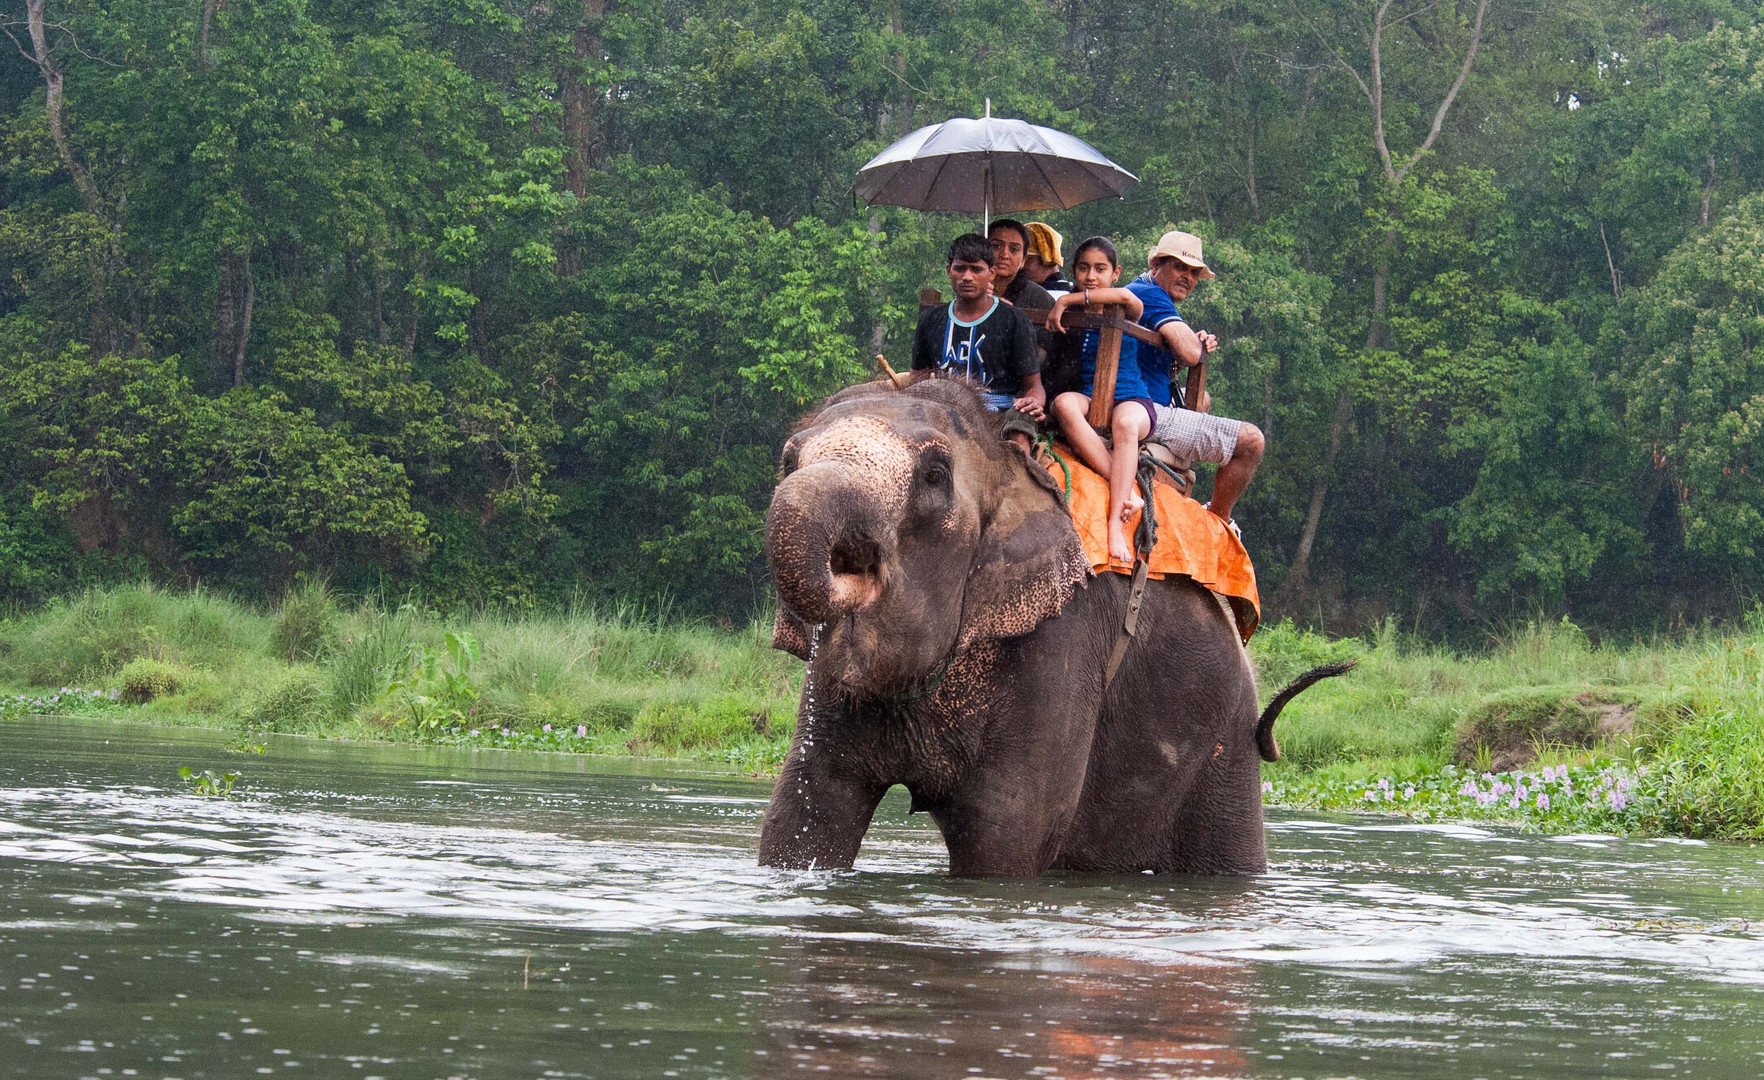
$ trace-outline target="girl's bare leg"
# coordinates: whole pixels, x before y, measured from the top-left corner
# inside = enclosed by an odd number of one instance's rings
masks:
[[[1072,391],[1057,395],[1053,403],[1053,410],[1062,432],[1083,461],[1101,476],[1110,476],[1111,457],[1107,446],[1091,427],[1088,421],[1089,397]]]
[[[1134,489],[1139,443],[1150,431],[1150,419],[1142,406],[1134,402],[1121,402],[1116,405],[1111,420],[1114,447],[1109,471],[1110,489],[1109,542],[1111,562],[1125,564],[1133,563],[1134,553],[1125,536],[1124,519],[1128,514],[1128,499],[1137,494]],[[1138,499],[1139,505],[1143,508],[1143,499]]]

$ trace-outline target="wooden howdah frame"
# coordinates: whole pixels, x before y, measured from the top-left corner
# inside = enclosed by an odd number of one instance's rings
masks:
[[[1161,349],[1165,347],[1161,337],[1125,317],[1125,309],[1120,305],[1090,305],[1083,308],[1069,309],[1062,317],[1062,325],[1068,328],[1099,329],[1096,370],[1089,412],[1087,418],[1092,427],[1104,432],[1109,430],[1123,334]],[[1188,369],[1184,397],[1186,407],[1204,412],[1207,363],[1204,359]],[[1035,327],[1044,328],[1051,309],[1036,308],[1019,308]],[[945,302],[937,289],[924,289],[919,296],[921,309],[942,306]]]

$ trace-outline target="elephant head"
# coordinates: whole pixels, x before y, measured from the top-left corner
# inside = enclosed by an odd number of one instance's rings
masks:
[[[999,418],[986,412],[974,390],[960,382],[930,379],[899,390],[885,383],[859,385],[836,394],[810,416],[784,446],[781,477],[768,514],[768,559],[779,602],[773,645],[807,659],[816,626],[823,672],[838,691],[854,698],[885,698],[922,686],[953,654],[981,640],[1019,636],[1060,612],[1090,569],[1053,479],[1001,439]]]

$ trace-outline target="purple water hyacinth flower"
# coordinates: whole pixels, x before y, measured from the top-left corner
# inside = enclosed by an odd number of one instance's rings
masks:
[[[1272,793],[1273,789],[1273,785],[1271,781],[1264,781],[1262,784],[1262,793],[1267,794]]]
[[[507,727],[503,727],[501,730],[502,735],[506,737],[512,735],[511,729]]]
[[[471,729],[469,733],[469,737],[477,737],[480,733],[480,729]]]
[[[1550,796],[1546,793],[1539,792],[1536,797],[1536,805],[1538,809],[1547,811],[1550,807],[1551,803]]]
[[[1412,800],[1415,796],[1416,790],[1412,784],[1405,787],[1402,793],[1403,800]]]
[[[577,737],[586,737],[587,733],[587,729],[585,725],[578,725],[576,731]]]
[[[1472,797],[1480,794],[1479,789],[1474,779],[1467,779],[1459,790],[1459,794],[1465,797]]]
[[[1378,797],[1378,792],[1372,789],[1368,789],[1363,794],[1364,801],[1376,801]]]
[[[1511,796],[1507,804],[1509,808],[1518,809],[1521,805],[1521,797],[1516,793]]]
[[[552,733],[552,725],[549,723],[545,723],[542,727],[542,731],[546,733]]]

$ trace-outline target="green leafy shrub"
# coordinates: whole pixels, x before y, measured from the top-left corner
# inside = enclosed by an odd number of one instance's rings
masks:
[[[325,581],[321,579],[308,579],[284,595],[272,621],[270,635],[273,654],[290,662],[317,660],[335,644],[338,638],[341,616],[334,597]]]
[[[473,671],[481,652],[477,639],[470,633],[460,631],[445,633],[442,651],[434,652],[419,644],[413,646],[409,666],[403,675],[388,682],[385,696],[396,712],[399,724],[408,721],[418,731],[434,730],[463,724],[474,711],[482,695],[473,678]]]
[[[1251,640],[1249,650],[1265,694],[1272,694],[1300,674],[1314,667],[1351,658],[1364,650],[1363,644],[1356,639],[1333,639],[1315,631],[1298,627],[1289,619],[1283,619],[1270,625],[1264,624]]]
[[[117,673],[117,681],[121,689],[121,700],[133,704],[142,704],[177,693],[191,683],[193,672],[186,666],[144,657],[130,661]]]
[[[305,726],[321,709],[325,684],[320,672],[303,664],[286,671],[251,696],[241,714],[241,720],[249,727],[272,731],[296,730]]]
[[[173,592],[145,582],[106,588],[92,588],[50,604],[20,621],[5,634],[11,648],[0,659],[0,677],[38,686],[57,686],[79,681],[95,682],[109,677],[121,666],[139,657],[168,661],[198,663],[217,670],[227,669],[238,656],[262,656],[267,644],[267,619],[229,598],[201,589]]]

